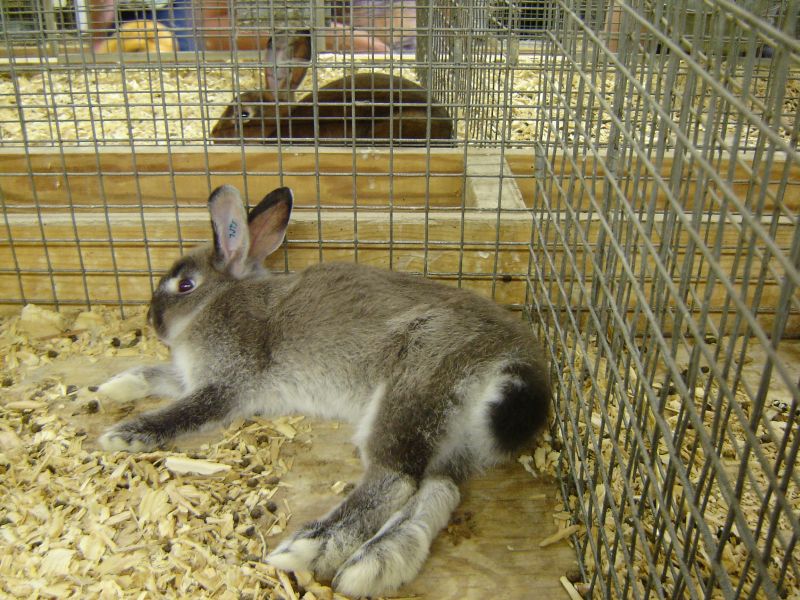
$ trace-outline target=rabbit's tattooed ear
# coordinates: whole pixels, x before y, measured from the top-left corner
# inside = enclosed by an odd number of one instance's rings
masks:
[[[226,271],[234,277],[243,278],[260,265],[266,257],[279,248],[285,236],[293,204],[293,196],[290,188],[282,187],[272,191],[247,215],[240,193],[233,186],[224,185],[214,190],[209,199],[209,206],[214,242],[214,261],[217,269]]]
[[[247,224],[247,218],[241,197],[237,189],[229,185],[223,185],[212,192],[208,202],[214,239],[215,259],[218,268],[225,270],[235,277],[242,277],[246,271],[246,263],[250,247],[249,230]]]

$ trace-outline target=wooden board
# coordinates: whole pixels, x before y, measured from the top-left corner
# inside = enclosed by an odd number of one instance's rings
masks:
[[[329,210],[322,213],[300,209],[293,214],[285,253],[277,253],[267,261],[270,268],[300,270],[321,260],[357,261],[376,266],[426,274],[453,284],[459,283],[506,304],[524,303],[531,219],[524,211],[494,212],[480,210],[464,213],[451,211],[401,212]],[[55,286],[60,303],[84,303],[88,300],[100,303],[139,303],[148,301],[151,290],[149,268],[158,276],[180,255],[179,238],[188,248],[211,239],[206,210],[179,210],[177,217],[174,211],[148,211],[140,213],[112,213],[86,212],[72,216],[64,212],[42,216],[42,224],[24,213],[7,216],[11,239],[0,237],[0,258],[6,266],[19,265],[25,299],[49,305],[56,300],[51,289]],[[15,272],[0,273],[0,300],[20,297],[19,281]]]
[[[611,176],[606,169],[605,156],[572,156],[558,153],[545,157],[544,176],[536,174],[533,152],[508,151],[504,154],[527,206],[533,207],[537,184],[548,198],[540,198],[538,206],[552,206],[552,210],[559,211],[560,206],[568,202],[571,209],[580,212],[590,210],[593,197],[602,202],[606,195],[605,188]],[[786,210],[797,213],[800,208],[800,163],[786,158],[785,154],[775,153],[770,163],[765,162],[765,156],[757,157],[752,153],[741,152],[733,162],[727,157],[711,162],[713,169],[725,180],[731,179],[730,191],[743,201],[753,193],[753,202],[758,201],[765,182],[764,212],[769,215],[775,208],[775,199],[782,193],[780,205]],[[655,171],[664,181],[658,186],[644,164],[636,159],[628,160],[613,173],[614,180],[622,191],[623,198],[617,198],[611,203],[615,205],[623,201],[636,207],[645,207],[652,203],[656,211],[670,210],[666,189],[677,166],[672,152],[667,152],[660,161],[651,156]],[[709,205],[712,211],[717,209],[709,195],[715,188],[698,164],[686,159],[678,173],[679,191],[675,191],[683,209],[690,212],[698,200]],[[563,198],[555,187],[550,185],[550,181],[557,181],[570,192],[567,198]],[[788,179],[786,187],[781,189],[781,182]]]
[[[535,478],[518,463],[513,461],[489,471],[461,486],[462,502],[456,512],[457,520],[434,541],[430,557],[417,580],[401,589],[397,596],[415,595],[423,599],[450,600],[567,598],[558,579],[577,562],[575,551],[565,540],[541,549],[538,543],[559,529],[553,515],[563,507],[555,481],[545,476]],[[319,517],[343,499],[330,487],[337,482],[357,483],[363,468],[351,445],[352,427],[329,422],[306,420],[293,440],[286,440],[280,450],[280,459],[290,465],[273,499],[279,506],[288,506],[291,516],[284,534],[266,537],[267,550],[273,547],[307,520]],[[152,358],[140,345],[128,351],[128,356],[114,355],[118,350],[108,343],[108,354],[71,355],[43,361],[24,377],[26,382],[57,380],[81,388],[99,384],[118,372]],[[96,395],[88,393],[78,401],[60,398],[49,407],[51,414],[86,432],[85,448],[90,451],[97,449],[97,438],[106,428],[119,420],[163,404],[164,400],[151,398],[129,402],[115,402],[99,396],[99,410],[88,412],[79,406]],[[202,444],[215,444],[226,435],[216,429],[180,438],[168,448],[202,458],[209,452]],[[144,325],[138,318],[127,324],[128,329]],[[244,465],[233,464],[234,473],[245,473]],[[71,440],[58,438],[51,443],[68,445]],[[113,469],[108,468],[96,477],[108,477]],[[230,487],[243,487],[243,481],[234,481]],[[214,501],[226,502],[223,494]],[[22,374],[14,374],[15,381],[19,382]],[[122,334],[114,329],[106,335]],[[203,479],[192,479],[201,486]]]
[[[590,194],[602,198],[606,176],[600,157],[548,156],[544,180],[536,181],[532,152],[440,149],[352,150],[297,148],[279,154],[274,148],[251,147],[242,149],[152,148],[134,149],[32,150],[28,158],[10,149],[0,150],[0,187],[6,200],[6,230],[0,236],[0,260],[8,270],[0,274],[0,303],[22,298],[51,305],[57,299],[65,304],[146,302],[152,289],[148,269],[160,274],[183,249],[209,239],[205,199],[210,188],[225,181],[238,184],[253,203],[265,190],[282,183],[295,186],[297,205],[289,231],[287,251],[271,258],[271,268],[297,270],[324,260],[343,260],[420,273],[473,288],[504,303],[520,305],[528,300],[526,278],[530,259],[552,279],[578,269],[585,286],[591,286],[596,274],[592,263],[603,228],[597,212],[591,213]],[[696,227],[705,244],[719,243],[721,268],[741,290],[741,273],[734,271],[743,228],[751,240],[752,229],[733,214],[720,227],[718,215],[710,210]],[[800,167],[777,155],[767,169],[759,169],[774,195],[781,180],[788,177],[782,207],[784,214],[800,211]],[[654,222],[640,223],[657,249],[667,243],[677,261],[684,261],[691,237],[683,230],[669,230],[669,240],[660,240],[668,203],[663,190],[656,190]],[[773,258],[770,273],[759,287],[747,289],[745,302],[762,293],[758,322],[768,331],[773,325],[783,270]],[[625,225],[624,251],[636,274],[645,272],[638,283],[648,299],[657,275],[652,258],[642,259],[635,227]],[[720,173],[733,172],[732,190],[743,199],[757,181],[746,165],[757,157],[740,153],[735,165],[719,161]],[[617,176],[629,203],[650,201],[652,180],[624,187],[636,165],[628,165]],[[794,221],[787,216],[778,221],[771,239],[782,252],[788,253],[795,233]],[[544,283],[552,302],[578,312],[587,300],[577,294],[565,300],[551,282]],[[731,294],[718,284],[707,299],[717,322]],[[701,294],[710,269],[694,249],[695,293]],[[576,222],[587,242],[563,239],[562,216]],[[686,170],[686,209],[690,210],[697,190],[692,169]],[[674,158],[667,154],[659,165],[663,177],[669,178]],[[773,202],[767,196],[762,226],[768,232]],[[789,335],[800,335],[800,315],[791,314]],[[622,217],[618,207],[603,216],[615,223]],[[576,183],[568,189],[550,185],[555,180]],[[613,279],[605,275],[614,288],[622,274],[617,266]],[[625,310],[633,318],[636,303],[631,299]],[[535,185],[549,197],[535,198]],[[636,326],[639,330],[647,324],[638,318]]]
[[[161,273],[186,248],[210,239],[205,201],[209,188],[224,181],[245,185],[244,190],[296,183],[290,174],[303,178],[295,192],[297,202],[287,238],[286,252],[270,257],[270,268],[299,270],[320,261],[345,260],[419,273],[476,290],[505,304],[522,304],[525,297],[531,218],[517,193],[498,210],[499,188],[490,191],[491,180],[464,178],[463,156],[452,152],[427,155],[419,150],[388,152],[301,151],[281,154],[269,148],[249,148],[240,152],[191,150],[128,154],[114,149],[64,154],[52,151],[34,152],[29,163],[18,155],[0,153],[0,183],[8,200],[5,239],[0,238],[0,260],[21,270],[19,279],[13,272],[0,273],[0,299],[24,298],[41,303],[140,303],[148,301],[152,288],[150,273]],[[481,183],[481,194],[463,194],[461,188]],[[98,200],[83,200],[77,206],[69,200],[79,195],[76,189]],[[29,178],[24,171],[30,166],[38,174]],[[504,188],[513,188],[513,179],[507,179]],[[333,209],[324,205],[354,207]],[[215,174],[205,176],[207,167]]]
[[[153,147],[120,149],[111,147],[61,150],[29,147],[27,155],[16,149],[0,148],[0,188],[9,204],[50,207],[103,205],[109,207],[204,206],[210,191],[223,183],[236,185],[253,204],[269,191],[280,185],[293,187],[297,207],[363,206],[368,207],[460,207],[463,203],[463,155],[451,150],[425,150],[387,149],[346,150],[303,148],[279,151],[275,148],[251,146],[240,148],[175,148]]]
[[[74,148],[68,149],[30,148],[27,155],[15,148],[0,148],[0,186],[9,204],[37,204],[41,207],[94,204],[103,199],[106,206],[124,207],[202,205],[211,189],[224,182],[239,186],[254,201],[265,191],[282,184],[295,188],[297,205],[301,206],[459,207],[472,192],[464,189],[467,172],[478,161],[493,160],[495,166],[484,168],[481,178],[499,178],[504,172],[497,152],[471,149],[374,149],[358,150],[296,147],[279,152],[276,148],[252,146],[241,148],[148,147],[140,148]],[[757,156],[741,152],[733,164],[727,159],[718,160],[713,166],[725,178],[732,177],[731,192],[743,199],[766,182],[765,212],[773,210],[775,197],[782,191],[781,206],[796,213],[800,208],[800,166],[780,154],[754,167]],[[608,176],[602,157],[574,157],[558,154],[546,158],[545,179],[538,182],[549,195],[558,191],[548,186],[546,179],[575,180],[568,199],[571,209],[579,212],[589,210],[591,198],[603,198]],[[667,209],[666,192],[633,161],[613,174],[628,202],[636,206],[651,203],[655,194],[655,210]],[[508,150],[502,156],[527,207],[533,204],[537,182],[532,151]],[[704,172],[685,161],[680,175],[682,207],[690,212],[695,202],[714,189],[705,178],[701,182],[703,193],[698,193],[697,182]],[[669,153],[657,165],[660,176],[668,183],[676,164]],[[784,190],[779,186],[782,180],[788,180]],[[550,210],[560,210],[557,203]]]

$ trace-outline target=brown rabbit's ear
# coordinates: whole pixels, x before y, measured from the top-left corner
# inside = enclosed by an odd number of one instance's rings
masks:
[[[268,87],[274,98],[283,101],[287,101],[305,76],[311,57],[311,36],[310,31],[306,30],[298,33],[284,32],[276,32],[269,40],[266,51],[265,60],[267,65],[265,71]]]
[[[291,189],[287,187],[282,187],[274,190],[265,196],[260,203],[251,210],[248,217],[250,238],[252,241],[249,253],[250,260],[258,264],[280,247],[285,236],[293,204],[293,195]]]
[[[233,276],[239,278],[247,273],[247,263],[250,247],[250,233],[247,224],[247,217],[240,193],[235,187],[228,185],[223,185],[214,190],[209,197],[208,204],[214,236],[214,255],[216,267],[227,271]]]

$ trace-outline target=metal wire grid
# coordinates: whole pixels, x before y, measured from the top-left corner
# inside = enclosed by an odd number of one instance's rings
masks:
[[[46,63],[24,62],[11,58],[0,79],[0,142],[4,146],[168,144],[205,145],[215,121],[234,97],[244,91],[264,89],[265,56],[246,50],[171,53],[159,51],[146,55],[123,55],[118,52],[92,53],[76,45],[73,33],[55,29],[33,39],[37,57],[50,57]],[[518,148],[530,147],[543,102],[540,83],[542,64],[538,58],[518,55],[518,38],[523,29],[504,26],[482,2],[418,5],[419,50],[416,62],[398,54],[364,61],[346,53],[331,61],[316,62],[306,83],[309,92],[314,79],[351,74],[355,68],[384,67],[401,76],[417,75],[431,92],[431,100],[443,104],[456,121],[460,143],[489,147],[510,144]],[[288,15],[308,14],[297,0],[264,3],[236,3],[228,11],[239,24],[235,32],[210,23],[194,24],[198,38],[222,37],[253,36],[259,31],[299,27]],[[578,7],[583,22],[602,23],[606,13],[603,5],[595,3]],[[335,28],[319,26],[317,46],[322,47]],[[604,145],[608,137],[607,124],[591,132]],[[554,22],[561,18],[544,2],[536,10],[545,11]],[[6,53],[14,55],[14,40],[6,35]],[[402,37],[410,32],[402,28],[397,35]],[[263,26],[253,21],[256,12]]]
[[[225,106],[242,91],[264,89],[263,72],[265,59],[255,51],[255,45],[265,42],[264,31],[310,28],[314,4],[303,0],[290,0],[230,2],[207,0],[194,5],[184,0],[163,8],[157,1],[126,3],[118,16],[91,29],[61,28],[54,25],[27,34],[28,48],[20,48],[13,31],[3,29],[0,53],[7,56],[0,73],[0,145],[6,147],[76,145],[185,144],[206,145],[212,126]],[[148,53],[132,53],[126,44],[128,39],[153,41],[145,22],[155,14],[179,40],[167,48],[156,44]],[[40,22],[55,23],[54,9],[37,5],[27,8]],[[84,23],[92,22],[91,11],[82,14]],[[191,40],[189,51],[181,46],[184,39]],[[98,0],[94,9],[101,13],[102,1]],[[235,46],[240,40],[242,52]]]
[[[51,31],[37,45],[38,58],[56,57],[49,61],[19,60],[7,42],[5,109],[0,109],[0,142],[6,148],[3,207],[6,240],[0,276],[8,282],[2,302],[32,302],[57,306],[144,303],[149,299],[154,279],[185,246],[206,240],[205,216],[199,207],[211,187],[223,181],[239,180],[252,202],[264,192],[264,186],[306,180],[305,195],[299,198],[298,215],[306,211],[316,214],[316,233],[303,232],[282,259],[285,270],[303,267],[293,257],[314,252],[318,260],[336,258],[371,261],[481,289],[513,306],[524,291],[527,240],[507,234],[504,214],[526,212],[523,207],[500,209],[501,186],[495,209],[468,205],[466,173],[439,170],[434,152],[423,147],[417,164],[398,173],[396,166],[402,158],[391,143],[386,167],[372,168],[367,176],[360,172],[358,155],[332,166],[318,146],[299,164],[277,154],[274,163],[253,163],[243,148],[239,163],[226,163],[208,143],[209,129],[233,94],[263,86],[264,56],[234,49],[211,56],[204,52],[156,53],[134,57],[117,55],[104,63],[96,53],[75,51],[67,37]],[[356,67],[387,67],[403,77],[428,66],[390,53],[388,59],[361,62],[351,52],[316,64],[320,71],[331,66],[351,74]],[[490,55],[495,86],[503,84],[505,90],[483,106],[511,106],[511,76],[497,55]],[[386,194],[378,201],[365,197],[365,179],[387,180]],[[344,232],[329,227],[327,210],[351,210],[350,224],[338,223]],[[463,165],[470,161],[471,147],[483,141],[458,134]],[[350,180],[350,188],[339,186],[339,199],[331,200],[322,179]],[[180,188],[194,177],[207,183],[192,196]],[[373,234],[366,224],[377,217],[389,220],[381,235]],[[409,200],[407,179],[425,180]],[[469,229],[474,216],[479,215],[485,228],[476,234]],[[152,165],[152,144],[164,149],[158,166]],[[483,173],[475,177],[502,179],[502,172]],[[316,77],[309,77],[312,94],[320,85]],[[442,237],[436,232],[443,227],[457,233]],[[183,149],[194,146],[199,153],[186,155]],[[352,197],[352,204],[341,204],[341,195]],[[172,223],[171,227],[155,227],[157,221]],[[502,292],[509,288],[520,288],[517,294]],[[87,153],[73,151],[84,145]]]
[[[531,1],[519,0],[487,0],[486,19],[489,27],[502,30],[512,29],[522,40],[538,40],[546,37],[547,32],[559,26],[554,12],[552,3],[548,0]],[[606,0],[584,0],[580,2],[572,2],[573,9],[592,29],[602,29],[606,14]]]
[[[122,144],[123,154],[130,148],[130,157],[93,150],[92,141],[105,137],[106,120],[88,119],[92,132],[83,139],[91,151],[79,155],[63,144],[51,152],[35,153],[30,142],[14,167],[4,169],[6,196],[3,203],[8,248],[1,273],[18,278],[11,296],[1,300],[61,305],[145,303],[152,291],[153,275],[162,272],[181,249],[207,240],[206,214],[200,208],[209,189],[223,181],[239,180],[252,202],[264,192],[267,178],[272,186],[304,179],[315,181],[309,193],[298,197],[299,210],[316,212],[316,235],[289,240],[292,251],[285,254],[282,266],[289,271],[303,267],[293,258],[314,248],[318,259],[376,260],[387,266],[478,287],[494,295],[496,287],[522,286],[526,268],[521,260],[501,274],[493,254],[513,252],[526,256],[527,241],[506,239],[500,226],[465,240],[465,220],[492,210],[466,207],[464,172],[442,172],[431,164],[437,160],[427,149],[421,150],[421,162],[398,173],[392,146],[386,168],[371,169],[368,175],[361,173],[355,153],[350,164],[342,161],[331,167],[320,147],[305,155],[307,162],[289,164],[277,153],[274,163],[253,164],[243,148],[239,161],[218,161],[221,153],[205,147],[195,155],[192,169],[183,165],[187,158],[178,143],[164,146],[163,163],[153,168],[150,148]],[[385,197],[379,201],[364,199],[365,178],[389,179]],[[350,224],[339,222],[345,233],[328,228],[329,210],[351,210]],[[341,184],[338,199],[329,199],[320,179],[351,180],[351,188]],[[447,225],[460,231],[460,238],[436,236],[436,219],[448,214]],[[193,197],[181,190],[185,178],[202,178],[209,183]],[[361,224],[377,217],[389,218],[384,234],[377,237]],[[424,189],[412,200],[406,198],[408,178],[424,179]],[[140,106],[125,106],[125,125],[148,104],[147,95]],[[79,280],[82,293],[64,291],[69,282]],[[30,196],[16,194],[15,180],[31,190]],[[172,222],[173,227],[154,230],[153,220]],[[155,86],[164,79],[152,65]],[[119,179],[132,182],[131,188],[120,189]],[[424,215],[409,226],[407,215]],[[29,219],[31,204],[35,209],[35,227]],[[353,198],[350,205],[340,203],[344,195]],[[449,196],[446,204],[438,200],[442,195]],[[142,91],[157,98],[160,92]],[[194,76],[202,82],[202,69]],[[42,285],[44,274],[50,285]],[[80,187],[69,186],[76,179]]]
[[[6,173],[3,202],[4,239],[0,275],[8,281],[2,303],[33,303],[63,308],[96,304],[124,306],[149,302],[154,281],[181,251],[210,239],[204,205],[208,191],[223,181],[236,183],[253,203],[274,185],[290,184],[297,190],[295,215],[284,254],[271,262],[270,267],[294,272],[313,262],[335,260],[360,261],[432,277],[495,295],[495,288],[520,290],[515,295],[523,295],[528,242],[508,235],[497,223],[512,213],[525,214],[524,208],[498,210],[467,206],[464,174],[438,170],[436,154],[422,155],[424,163],[398,173],[393,165],[402,162],[402,154],[361,174],[361,168],[327,160],[325,152],[312,150],[301,155],[301,160],[256,160],[243,152],[242,164],[259,164],[258,168],[233,168],[228,154],[222,163],[199,152],[188,167],[180,164],[192,156],[166,150],[161,168],[152,168],[153,156],[145,150],[141,159],[135,148],[124,169],[116,165],[120,156],[99,154],[77,162],[72,155],[59,151],[49,155],[52,184],[41,173],[41,162],[35,157],[17,173]],[[36,178],[31,198],[14,199],[11,181]],[[333,179],[340,194],[352,197],[350,205],[328,197],[330,186],[317,181]],[[384,196],[379,202],[363,195],[373,179]],[[181,189],[189,179],[194,195]],[[464,223],[479,218],[480,228]],[[413,186],[397,179],[417,179]],[[405,197],[415,187],[416,198]],[[499,254],[505,262],[498,268]]]
[[[30,202],[15,198],[13,186],[4,185],[3,212],[7,245],[0,276],[15,280],[19,294],[1,301],[30,301],[61,306],[90,303],[90,288],[97,302],[124,305],[148,300],[153,278],[183,246],[207,239],[201,198],[186,200],[181,177],[206,177],[205,193],[220,179],[240,178],[252,202],[259,198],[266,178],[283,183],[302,176],[316,181],[298,212],[310,215],[312,235],[295,236],[278,263],[292,271],[299,251],[312,252],[318,259],[387,260],[388,266],[483,288],[493,295],[529,274],[531,310],[546,323],[543,332],[559,365],[559,429],[564,445],[565,494],[579,520],[595,527],[578,545],[585,570],[603,596],[730,597],[778,593],[797,580],[797,516],[788,502],[798,489],[793,465],[800,442],[785,416],[772,414],[773,388],[780,383],[790,415],[798,406],[798,386],[780,352],[782,337],[796,330],[798,241],[795,208],[783,200],[795,187],[797,120],[789,92],[799,53],[789,24],[797,3],[784,3],[772,26],[729,2],[711,3],[733,15],[734,36],[692,38],[673,25],[690,4],[617,3],[619,20],[607,19],[605,29],[590,26],[584,7],[562,1],[546,3],[554,29],[546,34],[542,56],[515,65],[513,32],[503,33],[477,53],[448,54],[462,36],[480,31],[482,5],[469,4],[462,21],[423,21],[423,38],[444,45],[443,53],[417,55],[420,76],[446,67],[479,75],[429,84],[453,112],[499,108],[493,130],[462,128],[457,141],[466,165],[476,145],[494,144],[503,156],[514,146],[535,148],[533,244],[512,239],[504,231],[508,209],[468,206],[465,174],[440,172],[435,153],[425,148],[424,163],[402,175],[424,179],[420,196],[409,203],[395,168],[403,153],[391,151],[387,168],[369,173],[388,180],[385,203],[364,202],[356,152],[350,165],[327,166],[325,151],[313,147],[302,167],[279,154],[274,165],[249,168],[249,154],[242,148],[240,166],[217,166],[203,135],[188,134],[185,125],[211,119],[188,115],[186,100],[166,101],[169,74],[182,66],[193,73],[176,87],[188,93],[207,89],[210,69],[202,54],[100,68],[127,74],[136,68],[148,73],[148,85],[136,101],[125,77],[117,100],[94,77],[97,68],[88,58],[68,58],[58,67],[9,62],[11,79],[35,72],[44,99],[63,91],[52,81],[62,68],[72,99],[79,81],[94,91],[99,110],[122,106],[127,137],[116,138],[106,127],[112,117],[100,111],[84,118],[91,131],[65,140],[51,114],[40,118],[52,130],[40,142],[53,148],[48,167],[64,201],[57,202],[41,182],[40,156],[27,151],[5,181],[32,180],[35,222],[30,222]],[[115,143],[133,143],[129,164],[111,171],[102,151],[77,167],[68,145]],[[161,107],[153,120],[164,119],[170,101],[182,111],[164,134],[138,133],[133,127],[148,102]],[[351,181],[352,206],[331,202],[320,180],[326,176]],[[163,167],[143,169],[138,145],[164,144]],[[524,109],[534,136],[522,141],[504,139]],[[136,176],[126,202],[107,202],[115,194],[115,176]],[[456,100],[451,90],[499,86],[499,95]],[[747,380],[747,356],[757,350],[764,355],[760,382]],[[349,224],[340,232],[326,226],[327,210],[350,210]],[[237,59],[221,92],[245,90]],[[451,214],[457,235],[439,239],[436,218]],[[493,220],[495,227],[477,237],[467,226],[476,215]],[[3,136],[4,145],[32,148],[37,142],[24,133]],[[456,181],[453,203],[438,205],[439,185]],[[25,110],[36,102],[16,88],[5,98]],[[370,233],[367,222],[377,214],[388,219],[382,238]],[[201,146],[194,164],[187,169],[181,144]],[[84,295],[64,298],[66,279],[79,280]],[[91,194],[67,184],[81,174],[92,180]],[[420,235],[408,235],[406,217],[421,214]],[[520,76],[534,76],[540,84],[534,91],[517,89]],[[501,251],[529,256],[531,261],[500,263]],[[175,227],[167,234],[152,228],[152,214]],[[69,103],[47,101],[39,108],[56,113]],[[82,229],[87,218],[103,224],[88,237]],[[153,182],[162,182],[164,202],[153,202]],[[777,53],[767,62],[754,49],[767,45]],[[50,282],[44,290],[28,281],[44,273]],[[27,125],[37,120],[29,114],[5,119]],[[740,560],[740,575],[728,569],[730,556]],[[194,108],[213,105],[201,97]]]
[[[446,6],[417,3],[417,28],[412,20],[384,16],[379,25],[367,26],[356,13],[361,3],[356,2],[338,18],[336,6],[329,6],[320,19],[316,3],[299,0],[272,0],[268,2],[237,2],[222,10],[236,25],[230,29],[208,15],[217,4],[207,1],[205,11],[195,8],[191,34],[199,50],[171,52],[159,47],[147,54],[122,53],[124,45],[117,28],[107,37],[76,36],[76,30],[54,25],[29,36],[28,58],[20,57],[16,37],[4,30],[0,53],[10,56],[0,70],[0,144],[5,147],[76,145],[180,144],[204,146],[219,115],[240,92],[265,89],[264,70],[269,65],[264,54],[252,50],[259,34],[264,39],[264,31],[295,30],[317,24],[314,31],[318,51],[341,42],[339,30],[330,19],[343,18],[372,34],[407,40],[419,31],[420,49],[416,58],[391,49],[388,55],[357,56],[349,50],[321,61],[315,60],[302,90],[312,92],[331,79],[374,67],[405,77],[418,77],[430,92],[431,102],[440,102],[456,121],[459,141],[471,145],[496,146],[510,140],[518,147],[530,146],[531,125],[537,117],[537,89],[517,89],[516,76],[528,77],[538,68],[533,61],[517,64],[517,30],[488,19],[482,2],[459,6],[448,19]],[[102,52],[92,45],[100,39],[118,43]],[[148,33],[140,23],[127,33],[145,38]],[[39,20],[54,22],[55,11],[43,9],[48,17]],[[39,7],[32,7],[31,14],[39,15]]]
[[[800,571],[797,544],[800,537],[800,474],[794,469],[800,444],[798,372],[783,341],[800,335],[800,233],[797,210],[797,101],[787,99],[797,85],[800,45],[794,37],[798,2],[784,2],[771,21],[730,2],[614,2],[617,25],[598,32],[588,28],[569,1],[553,2],[561,27],[549,33],[545,51],[546,115],[539,121],[530,298],[534,316],[545,321],[544,333],[557,364],[557,430],[562,443],[563,491],[568,507],[589,532],[575,541],[583,570],[598,597],[665,598],[775,598],[797,593]],[[692,37],[682,17],[700,6],[711,19],[723,18],[728,36]],[[610,126],[606,148],[596,143],[598,127]],[[575,123],[575,135],[565,135],[564,121]],[[764,46],[771,49],[769,61],[758,59]],[[765,79],[765,89],[756,91],[757,73]]]
[[[417,59],[424,67],[420,75],[425,84],[437,90],[440,98],[459,122],[464,136],[482,145],[489,145],[510,138],[511,112],[515,107],[510,92],[515,89],[515,65],[518,59],[517,30],[495,17],[484,0],[473,0],[466,2],[448,0],[441,2],[434,0],[428,5],[417,6],[420,36],[417,47]]]
[[[74,12],[54,9],[52,5],[46,2],[23,0],[9,0],[2,3],[0,7],[0,28],[6,37],[14,40],[16,44],[25,44],[49,31],[53,31],[60,27],[65,28],[74,25]]]
[[[138,56],[90,52],[76,42],[75,31],[53,25],[27,38],[36,58],[49,57],[46,63],[13,58],[19,44],[11,31],[3,31],[5,53],[11,57],[0,73],[0,145],[83,145],[171,144],[206,145],[212,127],[223,110],[240,92],[264,88],[265,57],[251,51],[230,48],[233,37],[253,38],[259,31],[301,27],[304,18],[317,22],[312,4],[296,0],[263,2],[236,2],[227,11],[238,25],[227,30],[212,20],[196,22],[193,32],[201,41],[209,36],[227,39],[228,51],[158,52]],[[431,100],[441,102],[457,122],[459,141],[473,145],[531,147],[536,124],[546,109],[541,83],[542,64],[537,56],[519,56],[518,40],[525,30],[521,19],[497,17],[495,5],[476,1],[418,4],[419,47],[416,61],[400,60],[400,53],[364,61],[351,54],[314,65],[313,74],[334,78],[360,67],[384,66],[405,77],[415,73],[431,92]],[[508,6],[511,15],[535,9],[557,27],[572,27],[579,40],[585,37],[571,22],[590,25],[593,33],[619,45],[619,34],[611,27],[602,30],[602,22],[623,19],[631,43],[645,47],[650,60],[640,68],[658,74],[665,68],[674,69],[674,88],[650,89],[651,94],[672,96],[669,108],[672,119],[679,119],[685,102],[691,110],[706,109],[714,88],[693,78],[692,62],[673,62],[668,46],[648,30],[647,23],[655,23],[674,46],[697,45],[691,59],[698,65],[714,65],[715,77],[750,110],[762,113],[773,85],[771,71],[758,56],[772,51],[767,39],[748,35],[751,25],[746,17],[730,19],[724,11],[694,4],[682,11],[676,3],[645,3],[636,15],[608,10],[603,2],[578,3],[568,12],[557,10],[554,3],[542,2],[532,7],[527,2]],[[611,124],[582,114],[593,126],[583,128],[599,145],[608,145]],[[596,86],[609,102],[616,72],[605,62]],[[735,112],[718,114],[720,135],[730,137],[738,123]],[[63,11],[29,9],[40,21],[54,23]],[[317,47],[322,48],[336,31],[331,27],[317,27]],[[758,129],[741,131],[741,146],[755,147]],[[772,21],[775,3],[761,1],[756,8]],[[563,121],[564,135],[576,135],[577,123]],[[650,142],[674,146],[673,135],[661,140],[651,137]],[[751,61],[726,61],[726,57],[745,53]],[[778,134],[787,136],[786,128],[776,127]],[[752,14],[737,6],[740,15]],[[398,37],[411,33],[401,28]],[[306,87],[313,92],[309,75]]]
[[[13,39],[16,45],[39,45],[44,41],[54,43],[63,51],[80,49],[80,36],[94,37],[93,33],[103,36],[115,33],[118,25],[136,20],[156,18],[181,36],[183,30],[195,34],[203,34],[199,48],[203,48],[206,35],[224,38],[239,34],[250,35],[262,32],[267,28],[308,26],[312,23],[315,4],[302,0],[238,0],[234,3],[226,0],[207,0],[192,3],[186,0],[91,0],[9,0],[0,7],[0,30],[6,38]],[[98,15],[105,12],[110,16],[108,20]],[[210,16],[211,20],[203,21],[203,16]],[[319,5],[323,10],[326,3]]]

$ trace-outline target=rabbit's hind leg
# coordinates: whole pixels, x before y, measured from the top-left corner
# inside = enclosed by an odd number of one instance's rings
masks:
[[[459,504],[460,494],[456,483],[448,477],[429,477],[424,479],[417,493],[381,527],[379,531],[344,562],[334,578],[333,585],[337,591],[354,597],[390,593],[416,576],[426,559],[433,539],[448,523],[452,513]]]
[[[367,469],[363,480],[343,502],[323,519],[306,525],[290,539],[279,546],[267,559],[272,565],[287,570],[312,570],[320,579],[328,579],[340,572],[340,585],[365,590],[367,595],[373,595],[416,573],[424,560],[430,541],[448,519],[452,504],[458,502],[458,492],[453,481],[429,483],[420,499],[409,506],[409,500],[416,497],[421,481],[427,481],[428,469],[456,400],[445,392],[452,383],[445,377],[434,377],[415,369],[398,369],[400,377],[380,387],[356,435]],[[386,532],[386,543],[377,543],[367,553],[372,562],[366,561],[361,569],[355,569],[350,576],[340,567],[380,531]],[[412,546],[408,553],[404,551],[397,566],[390,557],[376,556],[385,546],[394,549],[407,543]],[[434,501],[438,504],[430,513],[426,503]],[[404,528],[400,522],[410,521],[414,524]],[[377,572],[390,568],[390,573]]]
[[[308,523],[288,539],[281,543],[267,558],[267,562],[278,568],[289,571],[310,570],[321,579],[331,579],[341,564],[360,546],[367,540],[398,510],[402,508],[418,488],[413,478],[372,465],[368,469],[360,484],[334,509],[323,518]]]

